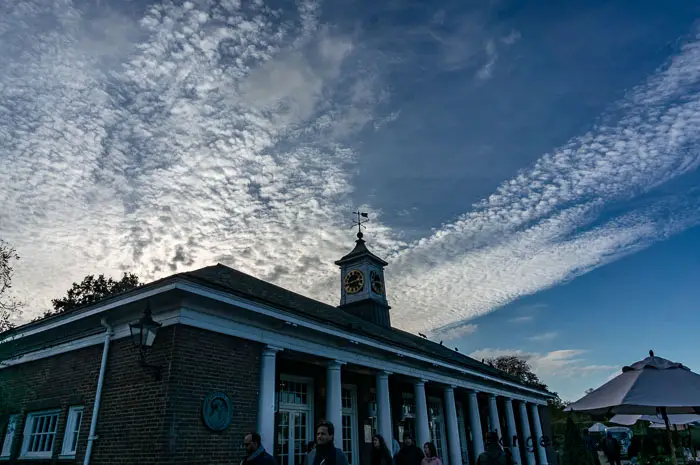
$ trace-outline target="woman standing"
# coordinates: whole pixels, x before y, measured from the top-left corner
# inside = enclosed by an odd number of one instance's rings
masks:
[[[431,442],[426,442],[423,447],[425,456],[422,460],[421,465],[442,465],[441,459],[437,455],[436,446]]]
[[[383,437],[377,434],[373,436],[372,440],[372,444],[371,465],[393,465],[393,461],[391,453]]]

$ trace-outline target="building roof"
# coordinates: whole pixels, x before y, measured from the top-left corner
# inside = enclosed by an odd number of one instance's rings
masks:
[[[179,273],[166,277],[132,290],[108,297],[98,303],[104,303],[160,285],[176,279],[184,279],[188,281],[281,309],[332,326],[387,343],[393,346],[417,352],[431,358],[447,362],[516,383],[530,390],[534,387],[523,383],[519,379],[504,372],[440,344],[396,328],[386,328],[373,324],[348,313],[341,309],[310,298],[262,280],[222,264],[218,264],[188,272]],[[39,326],[46,322],[62,319],[68,315],[85,311],[97,304],[93,303],[43,318],[4,332],[0,336],[10,336],[28,327]],[[552,394],[542,390],[543,395]]]
[[[517,378],[438,343],[399,329],[381,327],[354,316],[338,308],[296,293],[221,264],[181,274],[181,276],[209,287],[216,287],[223,291],[235,294],[253,300],[257,300],[317,321],[367,336],[375,340],[380,340],[395,346],[415,351],[432,358],[438,359],[514,382],[531,389],[533,387],[524,384]]]
[[[353,250],[341,258],[341,259],[334,262],[337,265],[341,265],[344,263],[352,261],[358,258],[365,257],[370,257],[374,260],[379,263],[383,266],[387,266],[389,264],[379,257],[374,254],[366,247],[365,242],[362,238],[362,233],[360,232],[356,241],[356,245]]]

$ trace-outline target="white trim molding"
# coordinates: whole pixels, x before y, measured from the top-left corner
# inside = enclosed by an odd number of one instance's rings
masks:
[[[243,308],[278,319],[283,316],[285,321],[293,325],[301,326],[325,334],[342,338],[355,343],[389,352],[400,357],[406,357],[456,371],[502,385],[512,387],[546,397],[555,397],[537,389],[528,387],[471,369],[445,362],[402,349],[353,333],[337,329],[304,319],[296,315],[271,307],[240,298],[202,286],[194,284],[189,283],[178,283],[177,287],[188,292]]]
[[[33,351],[5,360],[0,360],[0,370],[11,366],[42,359],[48,357],[97,345],[104,345],[105,334],[103,330],[99,333],[64,343],[59,344],[46,348]],[[176,310],[152,316],[155,321],[162,323],[162,327],[168,326],[179,323],[179,310]],[[128,324],[116,325],[113,329],[114,333],[111,340],[115,340],[130,337],[130,330]]]

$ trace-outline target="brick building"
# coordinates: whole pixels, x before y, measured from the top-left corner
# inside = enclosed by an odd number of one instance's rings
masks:
[[[341,303],[337,308],[293,293],[220,264],[168,277],[91,305],[33,322],[3,334],[0,349],[0,388],[7,411],[0,423],[0,461],[14,463],[155,464],[233,464],[243,459],[242,439],[245,431],[259,430],[266,449],[275,455],[280,465],[302,465],[307,443],[314,438],[314,423],[325,417],[336,425],[336,444],[347,452],[350,465],[368,465],[371,436],[376,433],[399,440],[408,431],[421,443],[433,441],[445,465],[474,463],[487,430],[498,431],[506,444],[516,435],[512,450],[521,465],[546,465],[555,459],[549,448],[539,445],[544,431],[548,431],[546,402],[553,394],[523,384],[501,372],[425,338],[392,328],[384,281],[385,262],[367,249],[360,233],[354,250],[340,260]],[[131,340],[132,326],[147,313],[161,325],[153,337],[139,347]]]

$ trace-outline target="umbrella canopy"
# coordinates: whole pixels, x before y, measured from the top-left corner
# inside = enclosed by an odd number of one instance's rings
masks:
[[[603,424],[599,423],[596,423],[589,428],[588,429],[589,432],[605,432],[605,431],[607,427]]]
[[[658,409],[665,408],[667,414],[700,414],[700,376],[683,365],[655,356],[650,350],[650,356],[622,369],[622,373],[607,383],[567,407],[565,411],[578,411],[595,415],[611,413],[622,414],[641,414],[656,415]]]
[[[647,421],[653,423],[652,427],[665,427],[664,419],[659,415],[633,415],[617,414],[609,422],[628,426],[634,424],[638,421]],[[700,421],[700,415],[690,414],[672,414],[667,416],[671,425],[684,425]]]

